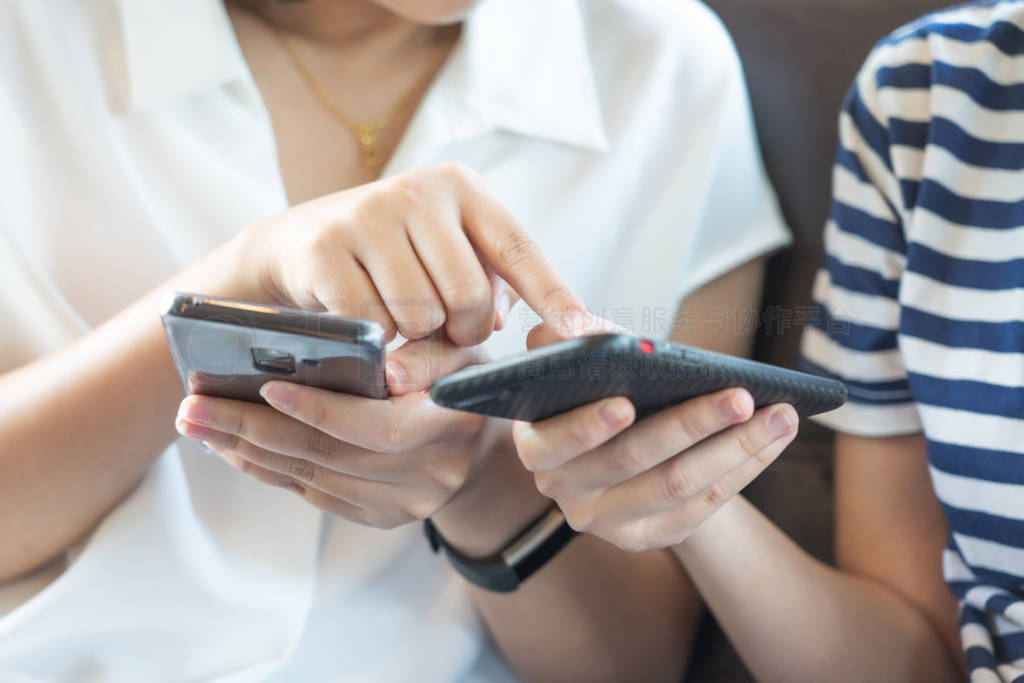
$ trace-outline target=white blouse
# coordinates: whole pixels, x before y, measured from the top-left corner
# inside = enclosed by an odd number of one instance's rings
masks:
[[[721,24],[696,0],[487,0],[467,19],[460,41],[422,103],[385,173],[448,161],[465,163],[483,174],[494,194],[529,228],[561,273],[595,311],[648,336],[665,336],[679,298],[718,275],[787,243],[787,234],[761,165],[739,62]],[[185,439],[168,448],[135,490],[60,562],[0,587],[0,681],[123,681],[433,681],[510,679],[446,561],[430,553],[417,524],[385,532],[328,517],[296,496],[238,473]],[[287,206],[270,122],[221,3],[214,0],[8,0],[0,4],[0,274],[0,373],[65,346],[246,226]],[[521,306],[506,329],[487,342],[493,356],[520,349],[533,316]]]

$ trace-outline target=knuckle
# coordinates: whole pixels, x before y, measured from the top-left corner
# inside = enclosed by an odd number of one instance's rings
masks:
[[[311,457],[314,462],[323,462],[330,458],[335,453],[336,445],[336,441],[329,435],[317,429],[309,429],[304,432],[302,448],[303,453]]]
[[[445,309],[439,302],[432,300],[417,306],[417,310],[404,312],[397,321],[398,330],[407,340],[415,340],[425,338],[443,325],[446,319]]]
[[[582,420],[573,420],[567,426],[566,434],[572,446],[576,447],[577,451],[584,452],[589,451],[594,447],[595,443],[594,431],[589,422]]]
[[[758,451],[753,457],[762,470],[772,464],[781,449],[774,447],[770,443],[770,445]]]
[[[651,547],[645,538],[642,532],[634,527],[622,530],[613,536],[612,543],[626,552],[634,554],[649,550]]]
[[[561,302],[568,300],[574,297],[572,290],[566,284],[559,284],[548,290],[541,296],[541,305],[550,308],[557,308]],[[533,256],[536,260],[541,257],[540,247],[536,247]]]
[[[327,403],[321,395],[313,395],[309,401],[309,423],[319,431],[327,424],[329,412]]]
[[[440,508],[447,499],[447,496],[414,496],[402,506],[400,515],[408,521],[420,521],[431,518]]]
[[[706,430],[702,428],[697,418],[696,412],[690,404],[684,404],[672,412],[673,420],[674,424],[678,430],[681,441],[688,444],[693,444],[702,440],[708,436]]]
[[[737,444],[743,453],[750,457],[757,455],[762,450],[763,446],[762,442],[756,435],[752,427],[747,427],[740,430],[737,436]]]
[[[369,299],[356,302],[356,309],[358,312],[355,316],[374,321],[380,325],[383,329],[386,340],[391,341],[400,332],[397,324],[388,311],[377,302]]]
[[[514,448],[521,462],[526,469],[533,473],[537,473],[541,471],[541,459],[538,451],[536,447],[538,440],[533,431],[533,427],[527,423],[520,423],[514,426],[512,435]]]
[[[729,493],[722,482],[716,480],[703,489],[701,493],[701,498],[704,504],[709,508],[716,509],[726,502],[729,497]]]
[[[560,477],[551,471],[535,473],[534,477],[535,485],[539,493],[548,498],[555,499],[559,498],[559,494],[563,492],[563,483]]]
[[[535,476],[545,471],[545,463],[543,458],[538,452],[531,449],[520,448],[518,450],[519,458],[524,467]]]
[[[538,259],[541,254],[540,248],[532,238],[522,230],[516,230],[504,236],[498,246],[497,252],[499,264],[506,272],[518,270]],[[545,300],[549,299],[546,295]]]
[[[314,464],[306,460],[299,458],[289,458],[285,460],[283,468],[285,474],[295,480],[302,482],[309,483],[313,481],[316,475],[317,468]]]
[[[251,476],[255,475],[257,471],[255,465],[247,459],[243,457],[238,457],[235,464],[238,470],[243,473]]]
[[[589,532],[594,528],[595,520],[594,514],[592,509],[588,507],[575,505],[568,505],[562,507],[564,517],[571,528],[579,533],[585,533]]]
[[[465,164],[451,162],[443,164],[437,167],[437,172],[443,177],[459,185],[475,185],[478,179],[475,171]]]
[[[459,315],[481,311],[489,307],[491,302],[491,288],[485,281],[454,284],[444,289],[440,294],[447,308],[451,313]]]
[[[435,464],[428,469],[428,475],[431,482],[440,490],[450,494],[463,486],[468,477],[469,463],[462,459],[453,458]]]
[[[275,476],[268,474],[262,479],[266,482],[278,487],[292,491],[306,498],[306,490],[302,485],[292,478],[285,476]]]
[[[692,477],[687,469],[680,464],[678,459],[675,464],[667,470],[665,477],[663,479],[663,492],[664,500],[671,502],[686,499],[698,492]]]
[[[228,451],[237,451],[243,443],[238,435],[231,433],[225,433],[222,440],[220,447]]]
[[[348,225],[356,231],[361,231],[372,227],[379,230],[382,218],[392,216],[397,198],[405,198],[411,193],[410,184],[406,178],[396,178],[396,179],[370,187],[349,210],[346,217]]]
[[[250,432],[248,420],[244,411],[239,411],[233,420],[229,430],[230,435],[237,438],[245,435]]]
[[[312,233],[307,238],[303,249],[306,266],[316,281],[330,281],[337,273],[337,255],[339,251],[339,234],[341,230],[335,223],[330,226]]]
[[[402,174],[393,179],[389,184],[388,193],[388,199],[393,202],[397,202],[405,208],[409,208],[420,204],[422,200],[420,179],[418,174]]]
[[[622,444],[613,449],[607,462],[618,482],[632,477],[644,471],[644,463],[642,454],[636,447],[626,444]]]

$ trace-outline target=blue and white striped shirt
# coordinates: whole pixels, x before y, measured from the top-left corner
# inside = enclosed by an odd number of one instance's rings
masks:
[[[892,34],[876,46],[850,92],[840,118],[840,145],[834,175],[834,206],[826,231],[826,262],[815,283],[816,316],[804,339],[804,361],[811,370],[841,378],[849,387],[850,403],[822,420],[841,431],[873,437],[923,432],[927,438],[931,478],[950,525],[950,535],[943,559],[945,578],[961,602],[961,635],[973,681],[1024,681],[1024,2],[1006,1],[965,4],[928,16]]]

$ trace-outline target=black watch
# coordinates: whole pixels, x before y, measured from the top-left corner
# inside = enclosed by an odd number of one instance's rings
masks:
[[[489,557],[473,559],[466,556],[448,544],[429,519],[424,521],[424,530],[432,549],[436,554],[442,547],[454,568],[471,583],[494,592],[511,592],[561,550],[578,533],[568,525],[563,514],[556,506],[547,511],[529,525],[498,553]]]

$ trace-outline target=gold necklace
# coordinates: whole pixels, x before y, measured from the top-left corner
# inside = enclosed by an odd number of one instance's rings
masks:
[[[284,51],[327,111],[352,133],[360,148],[360,162],[364,167],[376,171],[386,162],[386,156],[378,145],[379,136],[410,97],[417,92],[419,88],[415,88],[402,97],[394,107],[384,115],[376,120],[368,123],[360,123],[347,116],[338,106],[298,54],[293,44],[281,30],[271,22],[266,22],[277,37]]]

